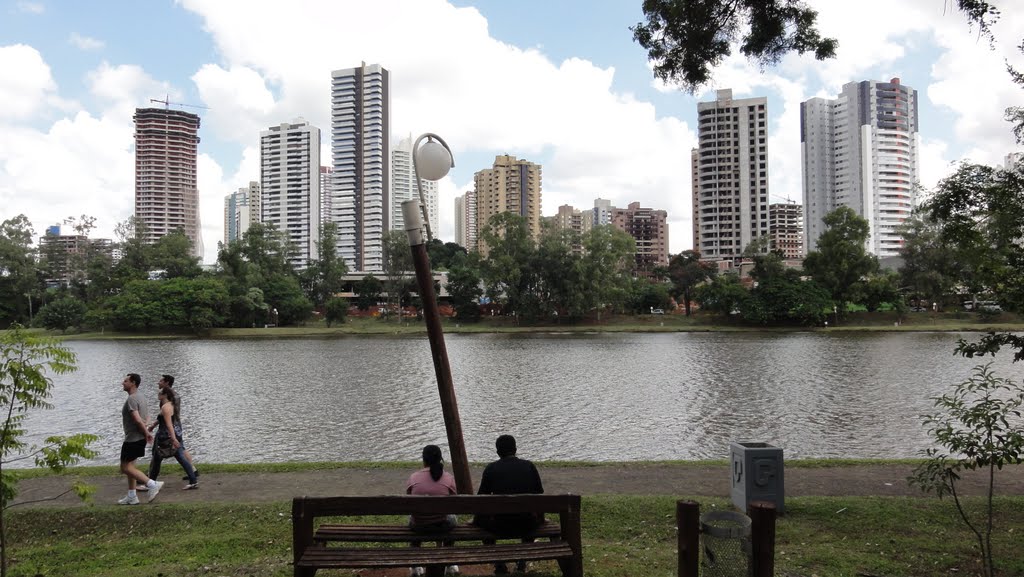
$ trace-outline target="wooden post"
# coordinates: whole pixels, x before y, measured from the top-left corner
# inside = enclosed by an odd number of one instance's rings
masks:
[[[699,543],[700,521],[700,505],[694,501],[678,500],[676,515],[678,534],[678,577],[699,577],[699,560],[700,552]]]
[[[752,501],[749,505],[748,514],[752,521],[751,532],[752,555],[751,553],[752,577],[773,577],[774,573],[775,530],[776,514],[776,504],[764,501]]]
[[[459,494],[473,494],[473,488],[450,367],[437,303],[426,245],[422,236],[422,219],[418,200],[410,200],[402,203],[404,222],[408,236],[420,294],[423,305],[423,315],[425,320],[434,364],[443,416],[446,429],[453,473]]]

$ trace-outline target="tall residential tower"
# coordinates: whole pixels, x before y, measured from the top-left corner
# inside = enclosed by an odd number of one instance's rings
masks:
[[[489,224],[491,217],[499,213],[510,212],[525,218],[531,237],[537,239],[540,233],[541,203],[541,182],[542,176],[541,165],[508,155],[498,155],[495,160],[492,168],[479,171],[474,174],[475,195],[477,210],[477,238],[480,245],[480,231]],[[479,246],[480,252],[485,253],[486,247]]]
[[[401,207],[403,202],[419,197],[416,182],[412,156],[412,135],[401,140],[391,151],[391,180],[392,184],[391,205],[391,230],[404,231],[404,220]],[[429,226],[435,237],[439,231],[438,208],[438,182],[420,179],[429,220]]]
[[[192,242],[192,254],[199,257],[203,256],[203,243],[201,234],[197,180],[197,156],[200,121],[199,116],[186,112],[161,108],[138,108],[133,118],[135,125],[135,216],[143,228],[144,242],[152,243],[169,233],[181,229]]]
[[[823,216],[840,206],[848,206],[868,221],[870,228],[867,250],[880,257],[897,256],[904,241],[896,230],[910,215],[916,201],[916,188],[919,178],[918,96],[916,90],[901,84],[897,77],[888,82],[867,81],[847,83],[837,99],[813,98],[801,104],[801,135],[805,245],[807,252],[815,249],[817,240],[824,230]]]
[[[698,103],[698,126],[699,148],[691,151],[693,224],[693,245],[704,261],[730,261],[735,265],[750,241],[769,233],[769,207],[767,142],[768,136],[767,101],[765,97],[733,99],[731,89],[718,90],[714,101]]]
[[[261,132],[261,221],[265,224],[273,224],[286,235],[291,244],[290,262],[297,270],[306,268],[310,259],[316,257],[320,226],[320,129],[303,120],[297,120],[292,123],[284,123]]]
[[[391,187],[389,178],[390,90],[390,72],[378,64],[370,65],[363,64],[359,67],[333,71],[331,96],[333,177],[329,221],[338,225],[337,251],[352,272],[381,271],[383,267],[383,238],[390,226]]]

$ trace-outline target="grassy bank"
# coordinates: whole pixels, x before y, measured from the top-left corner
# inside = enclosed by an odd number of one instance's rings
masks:
[[[451,334],[500,333],[678,332],[791,331],[797,330],[836,331],[1024,331],[1024,322],[1019,315],[1006,313],[987,319],[965,312],[938,313],[909,313],[899,316],[889,312],[852,313],[837,326],[833,321],[826,327],[792,327],[770,328],[743,325],[721,317],[699,314],[689,317],[680,314],[660,315],[618,315],[604,318],[600,321],[588,320],[527,325],[519,324],[512,318],[487,317],[476,323],[462,323],[454,319],[443,319],[444,332]],[[323,322],[294,327],[212,329],[204,338],[277,338],[310,337],[330,338],[360,335],[426,335],[423,321],[406,319],[399,323],[395,319],[352,318],[345,323],[328,328]],[[63,335],[67,339],[81,340],[114,339],[197,338],[192,332],[133,333],[103,331]]]
[[[13,576],[136,577],[140,575],[285,577],[291,575],[290,503],[231,505],[219,504],[143,506],[130,508],[111,506],[69,509],[11,510],[9,516]],[[956,518],[952,503],[933,498],[807,497],[787,499],[787,514],[777,524],[776,575],[789,577],[818,575],[831,577],[966,575],[979,574],[973,538]],[[583,541],[586,574],[597,577],[676,576],[676,534],[674,517],[676,496],[598,496],[583,498]],[[1024,531],[1024,497],[999,498],[994,547],[1001,575],[1024,575],[1024,553],[1020,552],[1020,536]],[[702,511],[730,507],[728,500],[700,497]],[[537,563],[531,575],[545,577],[558,575],[555,564]],[[324,575],[352,576],[360,573],[340,571]],[[971,507],[981,506],[980,500],[971,499]],[[388,575],[407,575],[403,569]]]

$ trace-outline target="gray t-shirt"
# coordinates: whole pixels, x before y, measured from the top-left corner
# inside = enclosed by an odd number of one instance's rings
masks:
[[[132,411],[138,411],[141,418],[144,423],[148,423],[148,410],[146,405],[139,398],[137,394],[134,393],[129,395],[124,404],[122,411],[123,427],[125,435],[124,442],[136,442],[141,440],[145,440],[146,436],[138,427],[132,415]]]

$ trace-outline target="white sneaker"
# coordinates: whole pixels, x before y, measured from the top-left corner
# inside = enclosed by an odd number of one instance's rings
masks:
[[[445,568],[444,574],[447,576],[452,576],[459,575],[459,567],[456,565],[450,565]]]
[[[425,567],[411,567],[409,571],[410,577],[421,577],[425,575]]]
[[[118,505],[136,505],[141,504],[137,496],[131,496],[126,494],[126,496],[118,500]]]
[[[164,481],[156,481],[155,486],[150,488],[149,490],[147,502],[152,502],[157,496],[164,485]]]

